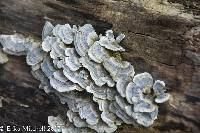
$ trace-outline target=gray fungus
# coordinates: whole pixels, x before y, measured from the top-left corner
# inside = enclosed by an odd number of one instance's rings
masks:
[[[48,121],[49,124],[55,132],[72,133],[86,133],[90,132],[107,133],[111,133],[115,131],[120,124],[131,124],[135,126],[141,125],[145,127],[151,126],[157,117],[159,104],[163,103],[169,100],[170,94],[166,93],[164,82],[159,80],[154,81],[152,75],[146,72],[135,74],[134,67],[128,62],[122,60],[119,53],[126,50],[120,45],[120,43],[126,35],[121,34],[115,38],[112,30],[106,31],[105,35],[98,35],[91,24],[86,24],[83,26],[70,26],[69,24],[53,26],[50,22],[46,22],[43,28],[42,35],[42,41],[37,41],[29,37],[25,37],[21,34],[7,35],[0,35],[0,42],[3,47],[0,51],[0,63],[2,64],[8,61],[7,54],[15,55],[17,56],[26,55],[26,63],[31,66],[32,71],[31,72],[34,77],[41,82],[39,88],[43,88],[46,93],[55,93],[59,98],[61,103],[68,104],[66,116],[49,116]]]

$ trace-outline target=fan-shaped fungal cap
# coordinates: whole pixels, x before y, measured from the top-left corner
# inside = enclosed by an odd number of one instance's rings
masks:
[[[139,101],[137,104],[134,104],[134,112],[153,112],[155,110],[156,106],[149,100],[145,100],[147,99]]]
[[[165,83],[162,81],[158,80],[156,81],[155,82],[153,86],[153,89],[156,96],[155,101],[157,103],[162,103],[168,101],[170,97],[170,94],[164,92],[167,91],[163,88],[165,88]]]
[[[52,48],[52,49],[50,53],[51,58],[54,59],[60,57],[60,58],[64,58],[65,56],[65,52],[64,48],[65,50],[65,45],[61,42],[58,40],[54,43],[53,42],[51,46]]]
[[[46,52],[48,52],[52,50],[52,44],[53,46],[56,42],[56,45],[59,41],[59,38],[55,37],[52,37],[48,36],[43,40],[42,45],[42,49]]]
[[[125,110],[125,107],[130,105],[126,102],[128,101],[125,101],[125,99],[119,95],[116,95],[115,98],[116,102],[119,106],[121,109]]]
[[[133,111],[134,113],[134,106],[130,105],[126,106],[125,107],[125,111],[131,118],[132,116]]]
[[[148,73],[145,72],[145,73],[138,74],[134,76],[133,81],[135,84],[143,89],[144,88],[151,88],[153,85],[153,80],[152,76]]]
[[[109,105],[111,101],[105,99],[101,99],[94,96],[93,97],[93,101],[97,102],[99,106],[99,110],[102,111],[101,115],[101,119],[110,126],[113,127],[111,126],[116,126],[115,123],[117,123],[118,120],[115,114],[109,111]]]
[[[98,98],[94,96],[93,97],[93,101],[97,103],[98,103],[99,106],[99,110],[102,111],[108,111],[109,107],[109,102],[111,101],[107,100]]]
[[[91,24],[85,24],[84,26],[80,27],[77,29],[75,29],[75,32],[74,45],[77,52],[80,56],[85,56],[87,53],[91,44],[87,44],[91,42],[87,40],[93,39],[93,38],[93,36],[91,36],[90,32],[91,33],[95,32],[95,31]],[[91,39],[88,37],[92,37]]]
[[[58,70],[53,73],[54,78],[60,81],[61,82],[65,82],[69,80],[64,76],[64,75],[61,70]]]
[[[91,59],[97,63],[100,63],[108,59],[109,58],[109,54],[107,50],[100,45],[98,41],[96,41],[89,49],[88,54]]]
[[[15,34],[11,35],[0,35],[0,43],[2,44],[4,52],[6,52],[10,54],[17,55],[24,55],[26,54],[26,50],[27,50],[25,46],[26,41],[25,37],[20,34]]]
[[[24,47],[26,48],[26,52],[29,52],[36,48],[40,47],[41,45],[41,44],[40,40],[35,40],[34,38],[30,37],[26,37],[25,40]]]
[[[54,27],[50,22],[46,21],[43,27],[42,34],[42,40],[43,40],[48,36],[52,36],[52,32]]]
[[[56,53],[55,50],[52,50],[50,53],[50,57],[54,60],[57,60],[55,59],[59,58],[59,54]]]
[[[105,86],[100,87],[93,84],[91,84],[91,85],[86,87],[87,92],[91,93],[97,98],[103,99],[114,100],[114,95],[115,97],[116,93],[115,89],[108,87],[103,87]]]
[[[73,40],[74,36],[73,30],[69,24],[62,25],[58,24],[54,27],[53,31],[53,35],[54,35],[58,37],[66,44],[71,44]]]
[[[66,48],[65,51],[65,55],[68,57],[65,57],[65,65],[67,65],[71,71],[76,71],[82,66],[79,61],[79,57],[78,57],[77,53],[76,53],[74,48]]]
[[[155,97],[155,102],[158,103],[163,103],[169,100],[171,96],[169,93],[162,93],[164,94],[157,95],[156,99]]]
[[[165,93],[166,90],[164,89],[165,87],[165,83],[163,81],[157,80],[156,80],[153,86],[154,93],[157,95]]]
[[[101,117],[104,122],[110,126],[111,126],[115,125],[116,115],[114,115],[114,114],[107,111],[103,111],[105,112],[102,112]]]
[[[83,119],[86,119],[86,122],[91,125],[96,125],[98,123],[99,119],[99,117],[97,111],[95,109],[94,105],[89,102],[85,103],[87,102],[79,102],[78,105],[80,117]]]
[[[91,32],[88,34],[87,43],[89,46],[90,46],[94,44],[94,42],[98,40],[98,36],[96,32]]]
[[[134,104],[134,111],[137,112],[153,112],[151,111],[155,110],[156,106],[150,101],[150,99],[145,98],[144,93],[143,95],[145,88],[141,88],[141,87],[136,85],[136,84],[132,82],[130,83],[129,83],[126,89],[126,97],[127,101],[131,104]]]
[[[84,89],[90,84],[90,80],[86,79],[85,80],[85,76],[83,77],[82,78],[83,74],[82,73],[84,72],[81,72],[85,70],[77,71],[72,71],[67,67],[65,67],[63,71],[63,73],[71,82],[76,83],[82,87]],[[85,71],[84,73],[86,74],[88,72]]]
[[[138,123],[146,127],[148,127],[153,124],[154,120],[157,119],[158,109],[156,108],[153,112],[147,113],[141,113],[135,112],[137,113],[132,113],[133,118],[136,119],[137,123]]]
[[[140,91],[141,93],[140,89],[141,88],[137,86],[132,82],[130,82],[126,88],[126,98],[127,100],[130,104],[137,103],[141,98],[142,97]]]
[[[125,77],[127,78],[120,78],[117,82],[116,87],[119,94],[123,97],[127,96],[126,95],[126,88],[131,81],[131,78],[129,77]]]
[[[26,57],[26,61],[28,65],[35,65],[43,61],[44,57],[45,57],[45,53],[43,52],[41,48],[36,48],[32,50],[33,51],[28,52]]]
[[[35,64],[37,65],[32,65],[31,67],[32,71],[36,71],[36,70],[40,69],[41,65],[41,61],[40,63]]]
[[[135,123],[133,118],[132,118],[126,114],[124,110],[121,109],[119,105],[115,102],[112,102],[109,107],[109,110],[114,113],[121,119],[122,119],[123,122],[127,124],[131,124]]]
[[[44,58],[43,62],[41,64],[41,68],[42,70],[48,78],[50,78],[56,70],[53,65],[53,64],[50,59],[51,58],[47,57],[45,58]]]
[[[50,83],[53,88],[60,92],[66,92],[74,90],[80,90],[80,87],[73,83],[69,81],[64,82],[60,82],[60,81],[52,77],[50,79]]]
[[[108,71],[114,80],[115,81],[119,80],[120,78],[123,79],[129,77],[133,77],[135,73],[133,66],[128,62],[124,61],[121,61],[113,57],[111,57],[104,62],[103,63],[104,68]]]
[[[119,36],[117,42],[114,38],[114,36],[112,30],[108,30],[106,33],[106,36],[104,36],[100,37],[99,44],[107,49],[114,51],[125,51],[125,49],[119,45],[119,43],[121,40],[119,39],[122,39],[122,35]]]
[[[113,87],[115,84],[111,77],[109,75],[104,69],[101,65],[91,61],[88,57],[84,57],[80,58],[80,61],[84,68],[85,67],[90,73],[91,77],[95,83],[96,85],[101,86],[107,83],[109,87]]]

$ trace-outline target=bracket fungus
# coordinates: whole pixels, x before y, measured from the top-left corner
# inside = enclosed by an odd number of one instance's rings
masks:
[[[6,54],[17,55],[15,56],[26,55],[26,63],[31,66],[31,72],[35,78],[41,82],[40,87],[48,93],[53,93],[60,98],[60,102],[67,105],[66,109],[67,111],[65,116],[56,116],[58,117],[49,116],[48,122],[55,132],[72,133],[83,133],[87,132],[110,133],[114,132],[118,126],[124,123],[136,126],[141,125],[145,127],[151,126],[157,117],[158,113],[159,104],[166,102],[170,98],[170,94],[166,93],[164,81],[157,80],[154,82],[152,75],[146,72],[135,75],[134,66],[130,63],[121,59],[120,52],[126,51],[120,44],[120,43],[126,35],[121,34],[115,38],[112,30],[106,31],[105,35],[98,35],[91,24],[86,24],[83,26],[70,26],[69,24],[53,26],[50,22],[46,22],[43,29],[41,41],[36,41],[30,37],[26,37],[20,34],[8,35],[0,35],[0,42],[3,48],[0,52],[0,64],[4,63],[8,61]]]

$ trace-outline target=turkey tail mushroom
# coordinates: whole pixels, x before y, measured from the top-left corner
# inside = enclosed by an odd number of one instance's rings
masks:
[[[125,35],[121,34],[115,38],[112,30],[107,30],[105,35],[98,35],[91,24],[86,24],[83,26],[71,26],[68,24],[53,26],[50,22],[46,22],[43,28],[41,41],[36,41],[30,37],[26,37],[20,34],[8,35],[0,35],[0,42],[4,48],[0,52],[0,64],[4,63],[8,61],[6,54],[9,54],[18,56],[25,55],[27,64],[31,66],[31,72],[35,78],[41,82],[40,87],[48,93],[53,93],[59,97],[61,103],[68,105],[66,116],[63,117],[59,116],[49,116],[48,122],[54,131],[80,133],[88,132],[111,133],[115,131],[119,125],[123,123],[135,126],[140,125],[147,127],[151,126],[156,118],[157,119],[159,104],[166,102],[170,98],[170,94],[166,93],[164,81],[157,80],[154,82],[153,76],[146,72],[135,75],[134,66],[129,62],[123,61],[120,52],[126,51],[119,43],[124,39]]]

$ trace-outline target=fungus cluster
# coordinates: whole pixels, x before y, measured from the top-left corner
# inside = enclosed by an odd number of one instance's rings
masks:
[[[151,75],[146,72],[138,74],[135,74],[134,68],[129,62],[121,60],[120,53],[126,50],[119,44],[125,36],[123,33],[115,37],[112,30],[106,31],[105,35],[99,35],[98,36],[91,24],[86,24],[82,27],[76,26],[71,27],[69,24],[53,26],[50,22],[46,22],[43,28],[42,35],[42,41],[37,41],[30,37],[25,37],[19,34],[9,35],[0,35],[0,42],[3,47],[3,51],[0,51],[0,64],[9,61],[5,53],[18,56],[25,55],[27,64],[31,66],[31,72],[34,77],[41,82],[40,87],[47,93],[53,93],[59,97],[61,103],[66,104],[66,108],[67,112],[65,116],[49,116],[48,121],[49,125],[56,131],[67,133],[65,132],[77,133],[86,132],[111,133],[115,131],[119,125],[123,123],[143,126],[148,127],[152,125],[158,114],[158,104],[166,102],[170,98],[170,94],[165,92],[165,82],[158,80],[154,81]]]

